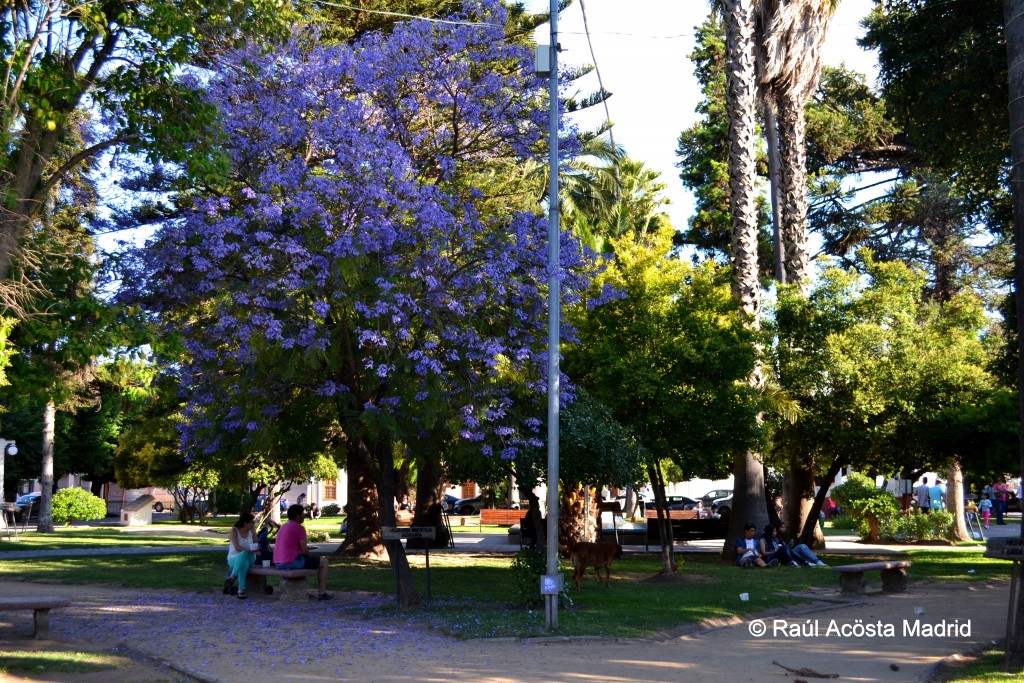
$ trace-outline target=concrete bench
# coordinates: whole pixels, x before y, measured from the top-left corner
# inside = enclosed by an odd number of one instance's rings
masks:
[[[891,593],[905,591],[907,586],[907,573],[905,569],[913,565],[913,561],[884,561],[837,566],[830,567],[832,571],[839,573],[841,594],[859,594],[864,592],[865,581],[864,574],[869,571],[880,571],[883,585],[883,591]]]
[[[249,569],[247,575],[248,593],[252,594],[269,593],[273,591],[266,591],[266,577],[280,577],[280,601],[305,601],[308,596],[308,578],[317,574],[317,570],[296,569],[284,570],[271,567],[264,567],[256,564]]]
[[[48,638],[49,614],[49,609],[69,607],[71,602],[62,598],[51,596],[37,596],[35,597],[0,597],[0,610],[6,610],[10,611],[33,610],[34,615],[33,622],[33,638],[43,640]]]

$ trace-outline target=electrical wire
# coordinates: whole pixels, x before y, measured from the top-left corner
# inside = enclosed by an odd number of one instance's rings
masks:
[[[582,16],[584,29],[588,45],[598,82],[600,92],[606,116],[606,125],[608,129],[610,142],[613,152],[616,150],[609,109],[605,89],[591,40],[588,24],[584,0],[580,0],[580,5]]]

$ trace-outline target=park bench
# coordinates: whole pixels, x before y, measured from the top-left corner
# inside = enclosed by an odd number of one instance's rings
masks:
[[[33,638],[41,640],[48,639],[49,609],[61,608],[70,606],[70,602],[62,598],[51,596],[36,596],[34,597],[0,597],[0,610],[14,611],[33,610],[34,615],[33,622]]]
[[[527,514],[525,510],[507,509],[482,509],[480,512],[480,525],[488,524],[489,525],[510,526],[521,523],[523,517]]]
[[[253,594],[268,593],[266,581],[266,577],[280,577],[280,600],[285,601],[305,601],[308,595],[308,578],[317,574],[317,570],[294,569],[285,570],[257,565],[253,565],[249,570],[247,575],[248,593]]]
[[[728,528],[728,519],[700,518],[696,510],[667,510],[667,514],[672,526],[673,540],[680,541],[711,539],[725,539]],[[647,524],[647,532],[646,543],[660,543],[660,536],[657,521],[657,510],[648,509],[643,513]]]
[[[841,594],[858,594],[863,593],[866,582],[864,578],[865,572],[878,570],[881,574],[883,591],[891,593],[905,591],[907,584],[907,575],[905,568],[912,566],[913,561],[883,561],[830,567],[832,571],[839,573]]]

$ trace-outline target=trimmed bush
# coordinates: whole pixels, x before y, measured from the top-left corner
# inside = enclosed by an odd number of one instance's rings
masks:
[[[337,504],[333,503],[327,505],[322,508],[322,516],[337,516],[341,511],[341,507]]]
[[[52,518],[54,522],[69,525],[74,521],[84,521],[102,519],[106,516],[106,504],[104,500],[81,488],[67,488],[57,491],[52,497]]]
[[[901,513],[900,507],[894,496],[884,489],[877,488],[872,480],[860,473],[852,473],[842,485],[833,488],[832,498],[854,519],[858,535],[868,542],[881,541],[883,528],[889,528]]]

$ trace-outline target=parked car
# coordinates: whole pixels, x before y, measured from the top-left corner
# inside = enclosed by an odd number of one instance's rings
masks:
[[[706,509],[717,500],[733,496],[733,490],[729,489],[716,489],[709,492],[702,496],[703,505]]]
[[[470,515],[477,514],[484,506],[483,495],[478,495],[474,497],[458,499],[454,502],[453,507],[456,514],[461,515]]]
[[[686,510],[693,509],[698,501],[686,496],[667,496],[667,505],[669,510]]]
[[[445,494],[442,499],[441,503],[443,510],[449,512],[453,512],[455,509],[455,503],[460,499],[450,494]]]
[[[39,503],[41,496],[40,491],[19,496],[14,502],[22,508],[17,514],[18,521],[26,521],[34,517],[38,517],[39,507]]]
[[[733,502],[733,495],[731,491],[727,497],[717,499],[713,501],[713,504],[717,506],[717,510],[720,515],[730,515]]]

